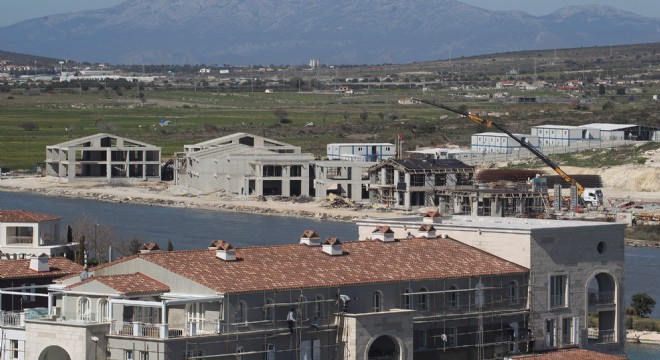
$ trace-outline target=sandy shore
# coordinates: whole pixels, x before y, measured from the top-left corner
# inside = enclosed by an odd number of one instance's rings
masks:
[[[328,202],[321,202],[315,201],[300,203],[290,201],[260,200],[254,197],[232,197],[222,196],[216,193],[208,194],[200,194],[191,189],[187,189],[160,182],[129,182],[118,185],[113,184],[81,181],[69,182],[51,177],[29,177],[25,178],[3,178],[0,182],[0,191],[25,192],[54,196],[94,199],[99,201],[132,203],[149,205],[250,213],[254,213],[287,216],[293,216],[340,221],[353,221],[354,219],[380,217],[395,217],[410,213],[387,211],[369,207],[330,207]]]
[[[657,332],[645,331],[628,330],[626,334],[626,342],[638,343],[653,344],[660,345],[660,333]]]

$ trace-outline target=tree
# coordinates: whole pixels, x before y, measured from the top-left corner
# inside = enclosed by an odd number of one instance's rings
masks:
[[[138,254],[140,251],[140,247],[142,246],[142,242],[136,237],[135,237],[130,241],[129,246],[129,252],[131,255]]]
[[[167,249],[168,252],[170,252],[174,250],[174,248],[173,244],[171,240],[168,240]]]
[[[599,87],[599,95],[604,95],[606,93],[606,89],[604,84],[600,84]]]
[[[289,114],[288,113],[286,110],[282,109],[277,109],[273,111],[278,123],[282,123],[286,122],[287,119]]]
[[[602,109],[603,110],[610,110],[614,109],[614,103],[612,101],[608,100],[607,102],[603,104]]]
[[[68,224],[67,233],[67,243],[72,243],[73,241],[73,230],[71,226],[69,225]]]
[[[347,109],[345,112],[344,110],[341,114],[344,119],[344,122],[347,122],[349,118],[351,115],[351,114]]]
[[[365,110],[364,110],[359,114],[360,122],[367,122],[369,114],[370,113]]]
[[[637,293],[632,296],[632,302],[631,306],[634,310],[635,314],[641,317],[646,317],[652,313],[656,304],[656,302],[649,294],[645,293]]]

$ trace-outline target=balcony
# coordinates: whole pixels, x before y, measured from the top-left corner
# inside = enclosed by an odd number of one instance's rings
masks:
[[[589,305],[601,305],[614,304],[615,292],[611,291],[603,291],[599,292],[590,290],[588,294],[589,298]]]
[[[615,330],[613,329],[604,330],[600,330],[596,328],[588,328],[588,337],[589,341],[595,342],[600,344],[605,343],[611,343],[616,342],[615,334]]]
[[[7,245],[31,245],[33,242],[33,237],[31,236],[8,236],[7,239]]]
[[[136,337],[155,338],[165,339],[170,338],[200,336],[217,334],[222,333],[224,324],[218,321],[206,322],[191,322],[183,324],[154,324],[139,322],[129,322],[112,320],[110,330],[110,335],[119,335]]]
[[[26,313],[22,312],[0,311],[0,326],[7,327],[11,327],[24,328],[25,324],[25,314]]]

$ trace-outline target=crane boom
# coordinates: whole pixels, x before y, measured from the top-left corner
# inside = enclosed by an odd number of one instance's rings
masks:
[[[418,102],[443,109],[466,117],[475,122],[483,125],[488,128],[493,127],[507,135],[533,154],[554,170],[563,180],[577,187],[578,196],[581,196],[584,191],[584,187],[562,170],[558,165],[545,155],[535,148],[512,133],[502,126],[492,121],[483,119],[465,112],[440,104],[416,98],[412,98],[412,100]]]

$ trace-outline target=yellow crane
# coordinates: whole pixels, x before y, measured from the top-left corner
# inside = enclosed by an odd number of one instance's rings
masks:
[[[484,126],[487,128],[494,128],[506,134],[550,167],[565,181],[577,187],[578,197],[581,197],[584,191],[584,187],[566,173],[554,162],[534,147],[525,141],[524,141],[500,125],[490,120],[486,120],[462,111],[444,105],[416,98],[412,98],[413,102],[417,102],[440,108],[466,117],[471,120]]]

